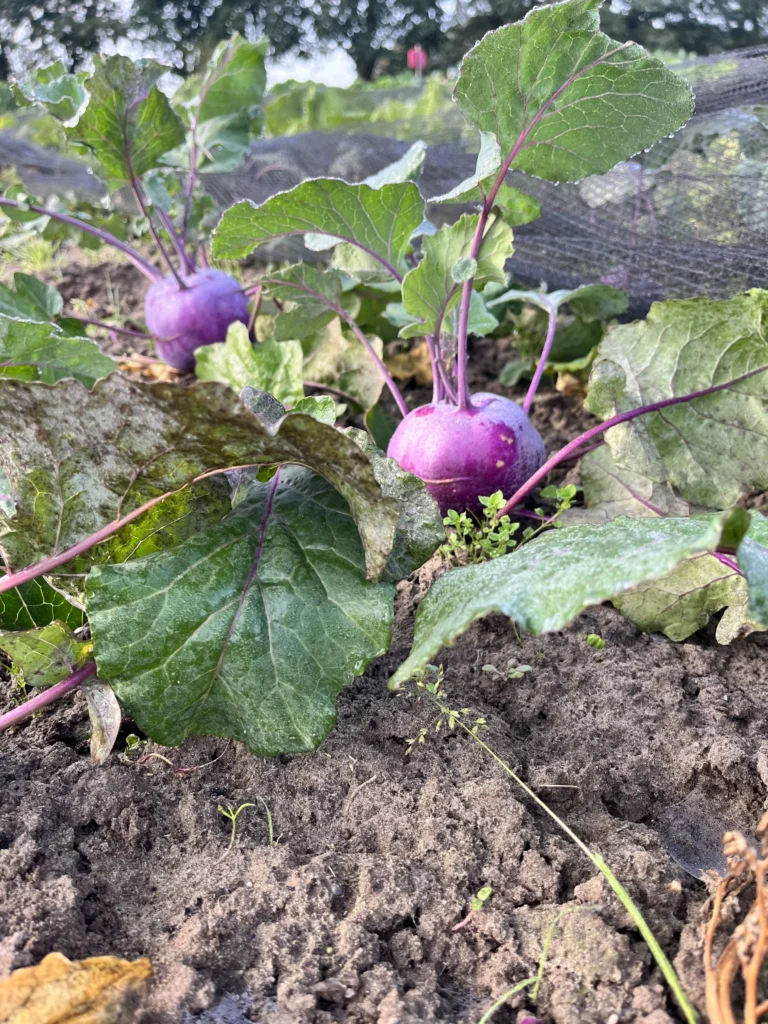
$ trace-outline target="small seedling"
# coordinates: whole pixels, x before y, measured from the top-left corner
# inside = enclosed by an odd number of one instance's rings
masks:
[[[606,648],[606,642],[599,634],[591,633],[584,636],[585,643],[590,647],[596,650],[600,650]]]
[[[506,677],[510,679],[520,679],[525,674],[532,671],[532,666],[527,665],[517,664],[514,659],[509,659],[507,666]],[[504,673],[495,666],[491,664],[482,665],[481,671],[491,675],[503,677]]]
[[[130,754],[138,752],[141,748],[142,744],[147,741],[143,741],[135,734],[132,733],[127,735],[125,740],[126,746],[126,753]]]
[[[219,863],[225,859],[231,851],[235,842],[238,816],[246,809],[256,807],[257,803],[249,803],[247,802],[242,804],[235,810],[218,805],[218,811],[226,818],[231,821],[231,835],[229,845],[217,863]],[[268,845],[272,846],[276,845],[274,837],[273,825],[271,813],[269,808],[265,801],[259,797],[255,798],[263,807],[265,811],[267,819],[268,839]]]
[[[484,886],[470,899],[470,911],[462,921],[452,927],[453,932],[459,931],[471,923],[475,915],[481,911],[493,893],[493,889],[489,886]]]

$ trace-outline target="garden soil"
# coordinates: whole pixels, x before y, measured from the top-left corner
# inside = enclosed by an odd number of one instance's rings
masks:
[[[641,937],[588,860],[469,737],[441,729],[406,757],[406,742],[434,720],[434,707],[387,691],[387,677],[407,654],[415,608],[436,568],[432,562],[399,586],[393,649],[339,697],[337,729],[315,753],[263,760],[221,739],[196,739],[175,750],[148,745],[126,755],[127,722],[106,766],[89,762],[87,707],[78,694],[0,740],[0,978],[56,949],[74,960],[97,955],[151,958],[156,976],[139,1024],[264,1022],[268,1024],[476,1024],[496,998],[536,970],[546,932],[564,908],[551,945],[537,1005],[517,995],[493,1015],[494,1024],[516,1024],[534,1013],[544,1024],[667,1024],[681,1020]],[[483,737],[590,846],[598,848],[641,908],[695,1003],[704,1008],[700,908],[708,893],[697,874],[720,865],[719,836],[724,828],[754,830],[768,798],[766,634],[720,648],[709,629],[681,644],[637,632],[611,608],[595,608],[559,634],[520,638],[505,618],[488,616],[440,656],[449,703],[487,721]],[[586,420],[576,401],[548,392],[535,405],[549,444],[575,434]],[[496,345],[479,349],[488,387],[504,358]],[[494,890],[484,908],[467,921],[471,897],[484,885]],[[242,806],[231,850],[231,825],[217,809]],[[532,667],[517,680],[506,679],[508,664]],[[589,632],[601,635],[606,647],[597,651],[583,641]],[[8,686],[0,683],[0,710],[12,705]],[[271,846],[263,800],[271,812],[275,840]]]

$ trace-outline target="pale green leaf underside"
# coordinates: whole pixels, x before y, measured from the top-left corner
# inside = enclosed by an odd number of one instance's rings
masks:
[[[333,237],[333,241],[353,242],[395,270],[400,266],[412,233],[424,219],[424,203],[416,185],[411,182],[386,185],[378,190],[364,184],[353,185],[336,179],[307,180],[290,191],[275,195],[259,206],[245,200],[233,206],[222,217],[213,239],[213,254],[218,258],[237,259],[245,257],[261,244],[281,236],[319,233]]]
[[[229,326],[226,342],[203,347],[195,350],[196,376],[202,381],[218,381],[227,385],[239,394],[244,387],[249,386],[268,392],[284,405],[295,405],[304,395],[302,376],[303,351],[298,341],[266,341],[255,345],[251,343],[246,326],[240,322]]]
[[[335,723],[334,698],[374,658],[386,652],[390,641],[394,590],[390,585],[366,583],[360,538],[343,500],[320,478],[304,470],[284,470],[267,526],[255,577],[251,578],[268,485],[251,485],[250,493],[218,526],[192,538],[174,550],[118,566],[93,568],[88,581],[88,606],[100,676],[110,681],[121,703],[153,740],[173,746],[192,734],[214,734],[238,739],[260,756],[314,749]]]
[[[623,411],[724,383],[768,364],[768,341],[765,328],[768,293],[756,290],[729,300],[694,299],[653,304],[647,320],[612,328],[601,343],[598,358],[592,370],[587,407],[603,419]],[[669,483],[691,504],[705,508],[727,508],[736,503],[743,492],[768,488],[768,373],[762,373],[717,393],[638,418],[607,431],[606,438],[617,466],[640,474],[657,483]]]
[[[492,612],[504,613],[533,635],[565,628],[583,609],[615,597],[644,582],[664,575],[685,559],[716,548],[731,513],[705,519],[618,519],[605,525],[569,527],[549,532],[514,553],[483,563],[453,570],[438,579],[422,602],[416,616],[414,642],[410,656],[393,677],[393,684],[404,683],[436,656],[441,647],[452,642],[476,620]],[[736,512],[734,526],[739,529],[744,514]]]
[[[575,181],[591,174],[600,174],[681,127],[694,111],[689,86],[636,44],[621,46],[599,31],[598,0],[569,0],[533,9],[522,22],[502,27],[484,37],[464,58],[454,95],[468,121],[481,131],[494,133],[504,159],[518,146],[514,168],[553,181]]]
[[[383,496],[367,457],[336,429],[303,414],[289,414],[276,424],[265,426],[226,385],[204,381],[186,389],[167,383],[149,384],[114,375],[98,382],[91,393],[74,381],[61,381],[52,387],[15,381],[0,381],[0,464],[7,473],[17,505],[16,515],[10,519],[0,511],[0,546],[13,569],[20,569],[52,553],[60,552],[152,498],[182,488],[202,472],[247,464],[297,463],[308,466],[325,477],[348,501],[366,549],[369,573],[375,577],[384,567],[390,552],[399,513],[396,502]]]

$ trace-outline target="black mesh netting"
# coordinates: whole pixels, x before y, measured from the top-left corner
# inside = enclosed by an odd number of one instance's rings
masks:
[[[631,297],[631,312],[641,314],[654,299],[703,295],[726,297],[746,288],[768,284],[768,106],[768,46],[688,62],[674,69],[689,78],[696,96],[696,115],[684,129],[605,175],[588,178],[579,183],[558,185],[512,172],[510,183],[534,196],[543,208],[540,220],[515,229],[515,254],[509,267],[521,282],[558,288],[598,281],[626,288]],[[395,161],[419,137],[429,144],[419,186],[426,197],[446,192],[474,170],[473,138],[456,108],[399,121],[370,122],[343,132],[314,132],[254,141],[247,162],[233,174],[204,176],[204,185],[222,208],[244,197],[259,202],[308,178],[329,175],[356,182]],[[93,192],[98,183],[74,163],[0,132],[0,163],[15,163],[29,190],[49,194],[70,189]],[[272,259],[318,258],[293,238],[270,246],[265,253]],[[461,207],[440,207],[429,211],[435,221],[458,214]],[[400,89],[397,98],[407,99],[409,91]]]

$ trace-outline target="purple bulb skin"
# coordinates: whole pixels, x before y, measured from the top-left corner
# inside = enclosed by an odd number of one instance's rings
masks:
[[[171,275],[151,285],[145,296],[145,319],[148,331],[155,341],[158,354],[165,363],[183,372],[192,372],[195,366],[194,351],[199,347],[224,341],[230,324],[237,321],[247,324],[249,315],[247,297],[243,294],[241,284],[229,275],[219,270],[211,268],[180,276],[188,288],[180,291],[176,279]]]
[[[479,512],[482,507],[478,499],[500,490],[507,499],[545,462],[546,454],[543,441],[526,414],[514,401],[488,393],[477,393],[471,397],[471,408],[463,411],[448,403],[430,404],[414,409],[400,423],[390,441],[387,454],[403,468],[420,477],[439,505],[443,516],[449,510]]]

